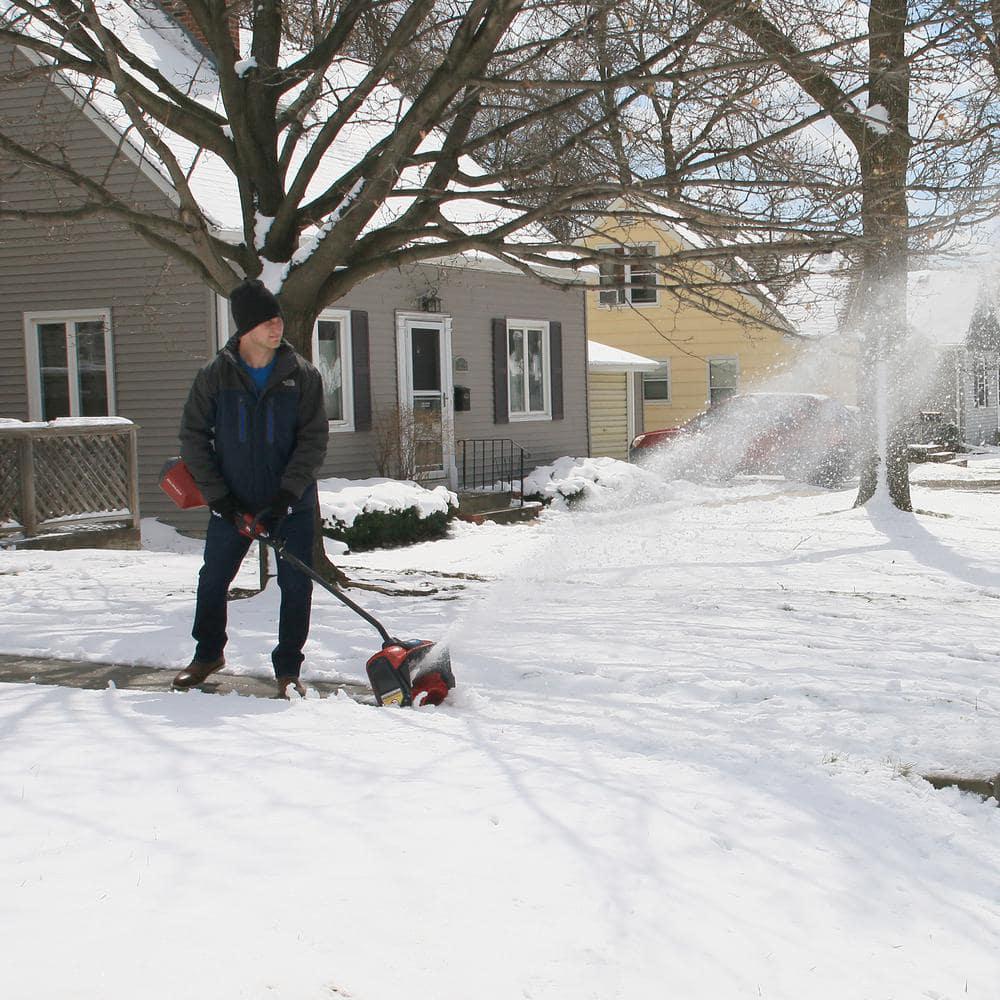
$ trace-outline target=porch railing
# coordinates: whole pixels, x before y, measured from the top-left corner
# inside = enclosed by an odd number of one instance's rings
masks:
[[[525,459],[529,455],[522,446],[508,438],[491,439],[466,439],[456,441],[456,461],[458,476],[458,489],[464,491],[486,491],[493,490],[512,493],[523,502]]]
[[[57,531],[116,522],[129,522],[132,529],[138,532],[140,524],[138,493],[137,426],[127,420],[111,422],[56,421],[49,424],[0,423],[0,536],[14,533],[32,536],[49,531]]]

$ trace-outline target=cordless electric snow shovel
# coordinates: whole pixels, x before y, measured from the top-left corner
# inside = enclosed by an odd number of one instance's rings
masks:
[[[281,558],[303,573],[374,627],[383,640],[382,649],[367,660],[366,672],[378,705],[407,705],[440,704],[455,685],[449,651],[428,640],[400,640],[392,636],[378,620],[292,553],[286,551],[284,538],[271,536],[259,522],[266,511],[254,516],[245,512],[236,527],[242,534],[265,545]],[[180,509],[191,509],[208,505],[182,459],[176,458],[168,461],[161,472],[160,487]]]

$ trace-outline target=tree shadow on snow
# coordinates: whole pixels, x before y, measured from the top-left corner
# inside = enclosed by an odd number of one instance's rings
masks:
[[[907,552],[923,565],[947,574],[972,586],[988,588],[1000,588],[1000,574],[974,563],[945,544],[921,523],[920,515],[916,513],[911,515],[878,506],[865,508],[872,525],[892,543],[892,547]]]

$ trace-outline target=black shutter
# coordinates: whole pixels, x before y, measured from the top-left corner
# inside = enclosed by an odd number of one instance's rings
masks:
[[[554,420],[564,418],[563,368],[562,334],[561,321],[550,321],[549,330],[551,391],[551,415]]]
[[[352,372],[353,384],[354,426],[355,431],[369,431],[372,427],[372,412],[368,315],[367,311],[353,309],[350,313],[351,323]]]
[[[507,367],[508,346],[507,341],[507,326],[505,318],[493,318],[492,323],[494,402],[494,420],[496,424],[509,424],[508,372]]]

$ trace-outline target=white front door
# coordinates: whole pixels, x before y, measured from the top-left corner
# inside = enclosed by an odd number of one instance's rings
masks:
[[[416,474],[423,479],[452,478],[454,467],[454,427],[452,397],[451,348],[451,321],[449,317],[430,314],[397,314],[397,344],[402,444],[412,452],[412,463]]]

